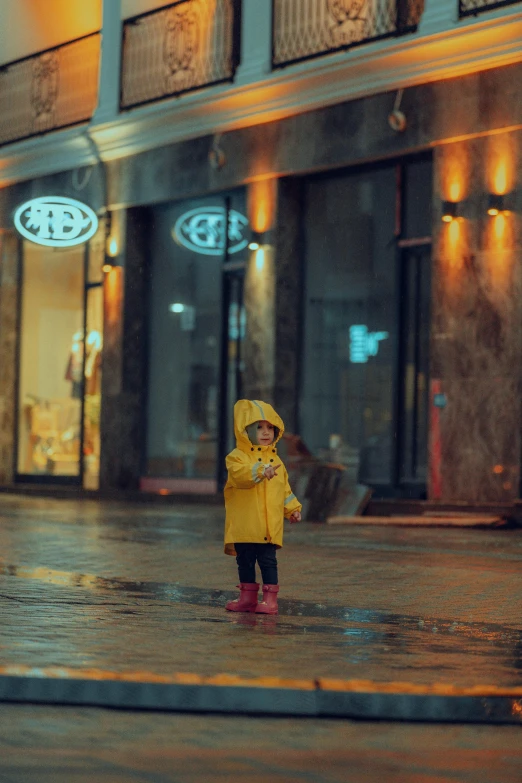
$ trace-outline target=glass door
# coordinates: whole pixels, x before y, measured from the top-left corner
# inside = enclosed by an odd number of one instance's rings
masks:
[[[398,452],[399,484],[414,495],[423,493],[427,479],[429,376],[430,306],[431,298],[431,244],[427,243],[419,246],[411,246],[402,250],[402,286],[400,370]]]

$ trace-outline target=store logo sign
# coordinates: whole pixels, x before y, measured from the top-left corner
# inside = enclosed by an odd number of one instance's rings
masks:
[[[14,217],[15,226],[22,236],[34,243],[50,247],[69,247],[84,243],[96,233],[98,226],[98,219],[94,211],[88,206],[76,200],[65,197],[50,196],[36,198],[22,204],[16,211]]]
[[[223,207],[201,207],[186,212],[179,217],[172,230],[173,239],[180,245],[200,254],[218,256],[222,256],[225,249],[225,226],[226,212]],[[235,210],[230,210],[228,214],[228,254],[236,253],[245,248],[249,242],[247,234],[248,222],[246,217]]]
[[[377,356],[379,347],[381,341],[388,339],[389,333],[385,331],[375,332],[369,332],[367,326],[363,325],[354,325],[349,328],[350,342],[349,350],[350,352],[350,361],[353,363],[367,363],[370,356]]]

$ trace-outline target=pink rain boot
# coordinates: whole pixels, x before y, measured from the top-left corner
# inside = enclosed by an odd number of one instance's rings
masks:
[[[273,614],[278,614],[277,594],[279,590],[279,585],[263,585],[263,601],[257,604],[255,611],[256,613]]]
[[[226,604],[226,610],[238,612],[256,612],[259,584],[253,583],[241,583],[236,587],[240,588],[240,595],[238,599],[230,601]]]

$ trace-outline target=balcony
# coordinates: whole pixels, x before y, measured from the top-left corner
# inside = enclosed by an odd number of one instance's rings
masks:
[[[424,0],[371,0],[356,2],[347,0],[273,0],[273,49],[272,64],[275,69],[326,54],[348,49],[358,45],[381,39],[415,32],[424,8]]]
[[[460,76],[521,61],[522,0],[278,0],[183,0],[125,19],[119,0],[103,0],[102,36],[95,32],[0,67],[0,185],[49,172],[90,165],[101,156],[106,162],[192,138],[209,136],[251,125],[269,123],[329,105]],[[88,122],[92,146],[74,127],[62,133],[53,132]],[[10,58],[32,51],[28,33],[24,51],[12,47]],[[39,38],[40,49],[61,39]],[[25,139],[29,142],[7,149],[7,144]],[[98,28],[100,19],[91,20],[90,31]],[[40,135],[44,137],[35,145],[30,138]]]
[[[90,120],[96,107],[98,95],[98,73],[100,54],[100,33],[95,33],[7,64],[0,67],[0,145],[29,138],[55,130],[66,128]]]
[[[144,104],[179,95],[201,88],[233,80],[239,60],[239,44],[241,3],[234,0],[208,0],[204,4],[190,0],[180,0],[166,7],[125,20],[123,28],[122,70],[121,82],[120,110],[127,110]]]

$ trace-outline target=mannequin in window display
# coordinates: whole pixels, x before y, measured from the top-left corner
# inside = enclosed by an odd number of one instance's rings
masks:
[[[71,392],[71,396],[76,399],[80,399],[82,390],[82,377],[83,363],[84,341],[83,331],[78,331],[73,334],[71,348],[65,375],[65,379],[72,382]]]

